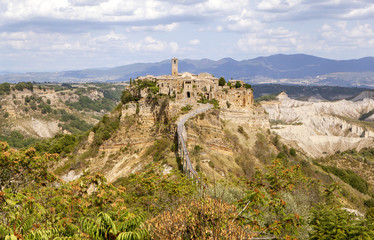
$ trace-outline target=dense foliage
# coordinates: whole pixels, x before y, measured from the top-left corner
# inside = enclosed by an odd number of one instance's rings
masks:
[[[20,82],[18,83],[14,86],[16,90],[20,91],[24,91],[22,90],[27,89],[31,91],[33,90],[33,84],[30,82]]]
[[[324,171],[332,173],[341,179],[345,182],[349,184],[354,188],[359,191],[365,194],[368,193],[368,188],[369,186],[367,182],[351,170],[347,169],[342,169],[332,166],[325,166],[315,162],[315,164],[321,167]]]
[[[10,146],[17,148],[21,148],[29,146],[40,140],[33,138],[28,138],[24,136],[21,132],[14,130],[13,131],[2,133],[4,134],[0,134],[0,141],[8,142]]]
[[[272,94],[268,95],[265,95],[255,99],[255,103],[256,102],[266,101],[277,100],[277,94]]]
[[[10,88],[11,90],[10,85],[9,83],[3,83],[1,84],[0,85],[0,95],[6,95],[10,94]]]
[[[83,110],[88,111],[94,111],[99,112],[103,110],[110,111],[114,106],[113,102],[106,98],[102,98],[99,100],[93,101],[95,100],[93,100],[87,96],[79,96],[79,98],[77,102],[72,102],[68,101],[67,100],[66,105],[70,106],[75,109],[81,111]]]

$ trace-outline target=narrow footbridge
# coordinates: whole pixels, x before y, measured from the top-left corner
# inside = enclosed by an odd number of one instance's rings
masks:
[[[204,104],[198,108],[193,110],[185,115],[182,115],[178,122],[177,123],[177,128],[178,148],[178,152],[179,156],[182,160],[183,164],[183,170],[186,175],[191,178],[195,178],[198,182],[200,179],[197,173],[194,169],[191,163],[188,153],[186,145],[184,136],[187,136],[187,133],[185,131],[184,125],[187,120],[188,122],[188,119],[206,111],[207,111],[213,107],[213,105],[209,104]]]

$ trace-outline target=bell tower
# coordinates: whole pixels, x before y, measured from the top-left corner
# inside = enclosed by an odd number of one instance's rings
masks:
[[[178,76],[178,59],[174,57],[171,61],[172,61],[172,76]]]

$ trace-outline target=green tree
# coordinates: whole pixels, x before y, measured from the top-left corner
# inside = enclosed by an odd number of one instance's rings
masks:
[[[220,77],[219,80],[219,86],[225,86],[226,82],[226,80],[222,77]]]
[[[246,89],[251,89],[252,88],[251,84],[245,83],[244,86]]]
[[[239,82],[241,81],[236,81],[235,86],[235,88],[239,88],[243,85]]]
[[[129,90],[124,90],[121,97],[121,101],[124,105],[125,104],[134,100],[134,98],[132,94],[131,94]]]
[[[6,95],[10,93],[10,84],[8,83],[3,83],[1,84],[0,85],[0,95]]]

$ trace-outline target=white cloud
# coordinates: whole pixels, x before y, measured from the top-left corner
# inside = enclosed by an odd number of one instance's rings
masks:
[[[135,26],[127,27],[126,30],[128,32],[136,32],[149,31],[166,32],[170,32],[176,30],[180,24],[175,22],[173,23],[164,25],[160,24],[155,26]]]
[[[320,42],[314,37],[299,33],[295,31],[291,31],[283,27],[279,27],[277,28],[273,28],[265,29],[262,31],[247,34],[238,40],[237,45],[239,49],[243,51],[250,52],[262,55],[263,54],[288,53],[293,53],[307,51],[316,50],[320,49]]]
[[[372,18],[374,14],[374,3],[370,3],[362,8],[353,9],[347,13],[343,15],[343,18],[349,19],[351,18],[355,19],[360,18],[365,18],[370,17]]]
[[[257,9],[263,11],[287,11],[293,8],[298,6],[301,2],[301,0],[263,0],[257,5]]]
[[[216,27],[216,31],[218,32],[222,32],[224,28],[220,25],[219,25],[217,26]]]
[[[198,39],[192,39],[194,40],[190,40],[189,43],[191,45],[199,45],[200,44],[200,40]]]
[[[79,52],[92,51],[106,52],[115,51],[128,51],[132,52],[143,51],[157,52],[166,50],[169,46],[174,51],[178,51],[178,44],[174,42],[168,42],[155,39],[150,36],[148,36],[140,40],[130,40],[124,35],[111,31],[109,33],[97,36],[93,36],[90,34],[82,34],[78,36],[44,33],[26,32],[4,33],[0,34],[1,39],[0,42],[0,51],[6,49],[10,48],[16,51],[22,50],[39,51],[48,52],[51,54],[56,51],[75,51]]]
[[[357,23],[352,26],[346,21],[340,21],[336,23],[328,25],[326,24],[322,26],[320,30],[321,34],[329,44],[332,49],[349,49],[362,48],[366,48],[374,38],[374,31],[371,25],[366,23],[362,24]]]
[[[174,42],[170,42],[170,44],[169,45],[172,50],[173,53],[177,52],[179,48],[178,44]]]
[[[264,24],[260,22],[253,11],[245,9],[243,9],[240,14],[241,15],[231,15],[227,17],[228,29],[232,31],[244,31],[248,32],[257,31],[261,30],[264,26]]]

